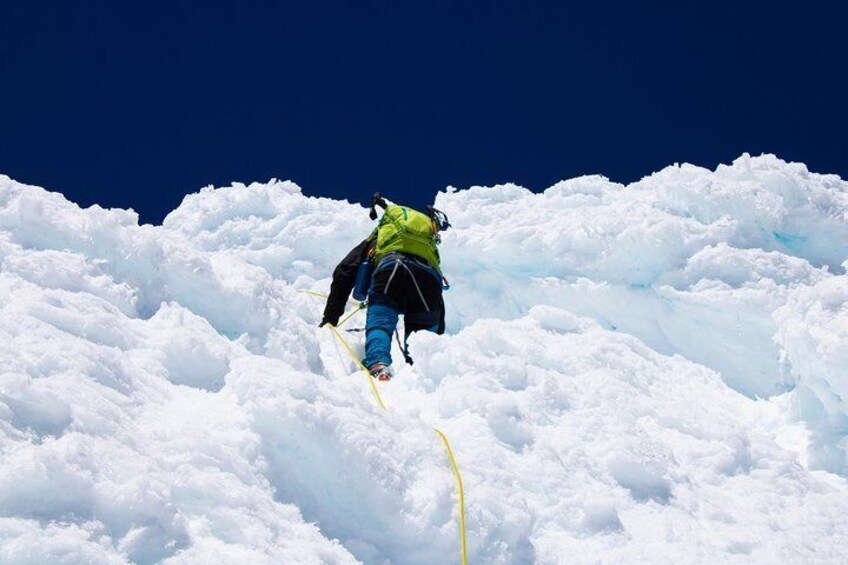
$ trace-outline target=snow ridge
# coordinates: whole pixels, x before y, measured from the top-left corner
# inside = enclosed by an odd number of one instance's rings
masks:
[[[449,435],[466,484],[469,554],[471,563],[650,562],[838,562],[848,560],[848,404],[848,182],[769,155],[743,157],[714,171],[677,164],[626,187],[595,175],[564,181],[537,195],[515,185],[448,190],[436,198],[453,223],[441,248],[452,289],[446,294],[448,334],[413,336],[414,367],[401,367],[395,380],[381,388],[390,410],[380,411],[355,366],[330,333],[316,327],[323,304],[299,289],[327,290],[333,267],[373,226],[362,206],[304,195],[294,182],[239,184],[189,195],[161,226],[139,225],[133,211],[80,208],[60,195],[0,178],[0,563],[448,563],[459,558],[455,486],[434,426]],[[346,334],[361,349],[361,334]]]

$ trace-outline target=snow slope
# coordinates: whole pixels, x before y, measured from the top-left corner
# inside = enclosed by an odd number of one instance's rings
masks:
[[[595,176],[564,181],[537,195],[513,185],[442,192],[435,203],[454,223],[441,246],[448,278],[448,335],[417,334],[410,340],[416,363],[381,388],[389,410],[376,407],[365,379],[329,331],[317,328],[323,303],[299,289],[325,291],[336,262],[374,225],[360,205],[306,196],[290,181],[210,189],[189,196],[160,226],[139,225],[133,211],[80,208],[57,194],[0,178],[0,563],[452,563],[459,559],[456,486],[434,426],[449,436],[465,481],[470,563],[823,563],[848,561],[848,276],[848,183],[769,156],[743,157],[714,171],[675,165],[626,187]],[[346,336],[361,349],[361,333]],[[348,324],[362,326],[362,313]]]

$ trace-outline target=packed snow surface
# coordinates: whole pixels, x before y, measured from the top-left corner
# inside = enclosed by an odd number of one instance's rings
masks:
[[[397,365],[397,378],[379,387],[389,409],[379,410],[365,378],[329,330],[317,328],[324,301],[299,290],[327,291],[333,266],[374,227],[363,207],[306,195],[291,181],[209,188],[189,196],[160,226],[140,225],[133,211],[80,208],[61,195],[0,178],[0,563],[318,563],[431,564],[460,561],[456,481],[434,427],[449,437],[464,479],[470,563],[831,563],[848,561],[848,183],[769,156],[743,157],[714,171],[687,165],[671,167],[626,187],[596,175],[564,181],[539,194],[511,185],[445,191],[434,202],[454,224],[442,242],[443,268],[453,287],[446,293],[448,334],[417,334],[410,340],[415,366]],[[361,352],[362,333],[343,334]],[[362,327],[361,312],[344,327]]]

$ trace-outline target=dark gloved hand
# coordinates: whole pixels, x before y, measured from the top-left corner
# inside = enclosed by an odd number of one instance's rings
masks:
[[[335,326],[339,323],[337,318],[335,321],[324,319],[321,322],[318,327],[323,327],[328,324]]]

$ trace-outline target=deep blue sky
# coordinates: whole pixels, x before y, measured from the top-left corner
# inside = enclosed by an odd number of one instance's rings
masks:
[[[769,152],[848,179],[848,2],[582,2],[576,6],[568,2],[269,2],[4,2],[0,8],[0,173],[63,193],[79,203],[135,208],[145,222],[157,223],[189,193],[205,185],[278,178],[295,180],[307,193],[365,201],[375,189],[419,207],[444,187],[512,181],[538,191],[563,178],[596,172],[627,183],[672,163],[686,161],[712,168],[745,152]]]

